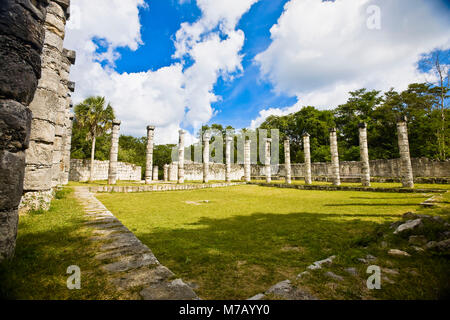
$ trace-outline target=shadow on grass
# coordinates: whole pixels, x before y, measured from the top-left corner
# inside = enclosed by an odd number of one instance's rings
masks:
[[[375,221],[363,221],[359,219],[337,221],[340,217],[372,217],[368,215],[360,215],[356,214],[342,215],[306,213],[279,214],[263,213],[255,213],[250,216],[240,216],[224,219],[201,218],[198,222],[186,225],[184,229],[158,229],[150,233],[137,232],[137,236],[152,249],[159,260],[182,278],[200,283],[199,296],[208,299],[245,299],[255,294],[266,290],[275,283],[297,275],[313,262],[333,255],[346,253],[350,249],[355,250],[353,243],[363,235],[373,232],[379,224]],[[372,215],[378,218],[387,218],[393,215]]]
[[[405,199],[405,197],[388,197],[384,198],[378,197],[350,197],[350,199],[355,199],[372,200],[386,200],[401,199]],[[426,198],[423,196],[408,196],[408,199],[414,199],[412,198],[421,199]]]
[[[322,206],[329,207],[341,207],[352,206],[371,207],[379,207],[383,206],[385,207],[400,206],[402,207],[407,206],[411,206],[413,207],[419,205],[416,203],[400,203],[396,204],[390,203],[351,203],[345,204],[347,203],[340,203],[338,204],[325,204]]]
[[[68,276],[66,272],[67,267],[73,265],[78,265],[83,271],[84,262],[79,259],[80,254],[89,244],[86,238],[74,234],[80,229],[78,225],[59,227],[40,232],[27,232],[25,227],[19,230],[19,236],[17,240],[15,255],[13,258],[0,265],[0,298],[5,299],[62,299],[70,297],[77,299],[77,294],[72,295],[75,291],[69,294],[65,281]],[[81,221],[72,221],[76,224]]]

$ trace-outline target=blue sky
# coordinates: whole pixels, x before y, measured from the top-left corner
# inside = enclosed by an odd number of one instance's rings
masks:
[[[269,115],[282,115],[297,111],[305,104],[328,110],[346,101],[349,91],[364,87],[381,90],[395,89],[403,91],[410,82],[435,81],[434,76],[420,61],[423,56],[435,50],[450,51],[450,2],[442,0],[340,0],[332,1],[308,0],[165,0],[72,0],[72,18],[69,22],[65,46],[78,52],[77,64],[72,68],[71,77],[78,85],[73,98],[76,103],[91,95],[103,95],[114,105],[117,117],[122,120],[122,133],[143,137],[146,125],[156,125],[157,142],[175,142],[179,127],[188,130],[192,138],[201,124],[219,123],[237,128],[256,127]]]
[[[284,107],[293,105],[298,99],[294,96],[274,94],[272,84],[260,78],[259,68],[253,62],[255,55],[265,50],[270,44],[270,28],[276,23],[282,12],[284,5],[289,0],[264,0],[255,4],[247,13],[242,16],[237,28],[243,30],[245,34],[245,43],[241,52],[244,56],[242,63],[244,71],[237,73],[236,78],[231,81],[219,77],[213,91],[222,98],[219,102],[211,104],[218,113],[208,123],[218,123],[239,128],[249,126],[249,119],[255,118],[260,110],[268,106],[275,107]],[[178,60],[171,57],[175,52],[174,37],[182,22],[194,22],[200,18],[201,13],[194,1],[181,4],[174,0],[154,0],[148,1],[149,7],[140,9],[140,19],[143,26],[141,30],[143,45],[137,51],[133,51],[128,48],[121,48],[117,50],[122,57],[116,61],[116,71],[121,72],[140,72],[148,70],[155,70],[169,65]]]

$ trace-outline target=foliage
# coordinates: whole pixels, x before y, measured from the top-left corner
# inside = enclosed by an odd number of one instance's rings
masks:
[[[420,84],[411,84],[408,89],[400,93],[393,90],[383,93],[375,90],[369,91],[362,89],[351,92],[347,103],[339,106],[334,111],[321,111],[311,107],[305,107],[296,113],[284,116],[269,116],[260,127],[264,129],[279,128],[281,132],[281,137],[290,137],[293,162],[303,162],[303,157],[301,135],[306,129],[311,135],[311,156],[313,162],[330,161],[329,142],[329,131],[334,125],[338,129],[339,150],[341,160],[352,161],[359,161],[359,136],[358,123],[367,122],[368,132],[369,155],[371,159],[390,159],[399,157],[396,122],[400,116],[406,116],[408,120],[411,156],[443,160],[447,159],[442,155],[448,155],[450,150],[449,125],[447,120],[442,126],[443,111],[445,120],[450,116],[448,107],[443,110],[440,106],[440,100],[441,88],[422,83]],[[440,146],[439,141],[443,136],[445,140],[444,151]]]

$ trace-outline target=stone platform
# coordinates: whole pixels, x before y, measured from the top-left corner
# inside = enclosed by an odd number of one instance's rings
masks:
[[[194,190],[200,189],[213,188],[217,188],[233,186],[242,185],[247,184],[242,182],[237,182],[235,183],[223,183],[201,184],[170,184],[172,183],[164,184],[155,184],[135,186],[103,186],[89,187],[89,191],[93,193],[128,193],[145,192],[168,191]]]

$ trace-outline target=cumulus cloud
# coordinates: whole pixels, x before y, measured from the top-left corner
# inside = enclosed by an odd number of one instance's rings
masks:
[[[155,138],[157,143],[176,143],[179,127],[196,128],[209,121],[214,114],[211,104],[221,99],[214,94],[213,89],[218,77],[231,78],[235,72],[242,70],[240,52],[244,43],[245,36],[241,30],[235,30],[240,17],[258,0],[234,0],[225,2],[208,0],[197,0],[197,4],[202,13],[201,19],[191,24],[183,23],[175,38],[176,51],[173,57],[175,62],[170,65],[157,70],[138,73],[119,73],[114,70],[114,62],[120,57],[116,50],[120,47],[127,47],[133,51],[143,44],[141,38],[141,24],[139,18],[139,9],[147,6],[144,0],[72,0],[72,21],[68,26],[68,31],[65,42],[66,47],[77,51],[77,64],[72,68],[71,77],[78,84],[73,97],[75,104],[90,95],[104,95],[113,104],[118,118],[122,120],[122,132],[138,136],[145,135],[145,127],[150,124],[156,126]],[[98,43],[107,49],[99,53]],[[187,141],[193,141],[194,137],[190,135]]]
[[[273,84],[275,92],[296,96],[299,101],[296,105],[283,109],[269,109],[261,111],[259,117],[252,122],[252,126],[258,126],[269,114],[284,114],[298,110],[302,105],[313,105],[322,108],[332,108],[346,101],[348,92],[364,87],[371,89],[387,90],[393,87],[399,90],[405,89],[409,83],[426,80],[430,76],[418,71],[417,64],[422,55],[436,49],[446,50],[450,48],[450,21],[448,17],[448,9],[439,1],[405,0],[338,0],[334,1],[300,0],[292,0],[285,5],[283,14],[271,30],[271,45],[266,50],[255,57],[255,62],[259,65],[263,77]],[[379,28],[376,23],[378,11],[380,13]]]

